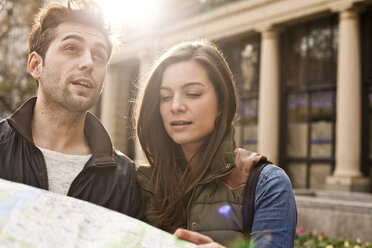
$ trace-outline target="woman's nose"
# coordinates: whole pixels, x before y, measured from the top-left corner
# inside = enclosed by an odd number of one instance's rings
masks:
[[[180,112],[184,112],[186,109],[186,107],[183,99],[181,98],[183,97],[178,96],[174,96],[171,104],[171,111],[174,113]]]

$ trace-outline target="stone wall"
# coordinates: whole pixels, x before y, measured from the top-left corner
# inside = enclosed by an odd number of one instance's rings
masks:
[[[349,193],[333,191],[326,191],[318,190],[314,191],[308,190],[295,190],[295,195],[298,212],[298,221],[297,228],[303,227],[308,231],[316,230],[318,233],[324,231],[328,237],[337,238],[350,239],[354,240],[359,237],[362,241],[372,241],[372,194],[362,193]]]

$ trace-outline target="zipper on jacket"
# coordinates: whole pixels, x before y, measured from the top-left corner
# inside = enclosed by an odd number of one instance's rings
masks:
[[[42,152],[36,145],[32,143],[31,145],[36,152],[38,152],[42,159],[42,165],[45,173],[44,174],[44,178],[46,186],[46,190],[49,190],[49,183],[48,170],[46,164],[45,158],[43,153]]]
[[[215,177],[213,177],[210,179],[202,183],[199,183],[195,185],[192,191],[192,194],[190,200],[190,207],[188,211],[187,212],[187,229],[190,230],[190,218],[191,206],[195,191],[196,187],[202,185],[204,185],[214,180],[224,176],[230,173],[236,166],[235,167],[231,167],[233,168]]]
[[[67,193],[67,196],[71,196],[75,188],[74,185],[78,180],[79,176],[80,177],[90,169],[99,168],[103,168],[110,167],[114,166],[112,162],[109,162],[97,164],[96,162],[90,162],[95,159],[93,159],[93,154],[86,163],[83,168],[73,180],[72,183],[71,183]],[[115,166],[117,166],[116,163]],[[110,165],[112,166],[107,166]]]

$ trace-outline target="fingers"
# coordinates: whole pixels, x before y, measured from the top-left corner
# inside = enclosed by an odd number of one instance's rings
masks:
[[[205,244],[213,243],[213,240],[209,237],[196,232],[191,231],[184,229],[180,228],[175,231],[174,235],[180,239],[182,239],[193,243],[198,245]],[[209,247],[214,247],[215,246],[211,246]],[[208,247],[210,246],[206,246]]]

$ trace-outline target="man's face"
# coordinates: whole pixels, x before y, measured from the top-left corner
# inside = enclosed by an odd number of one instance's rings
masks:
[[[75,23],[62,23],[56,29],[56,34],[55,39],[51,42],[46,54],[40,70],[38,97],[43,99],[47,104],[56,104],[71,112],[83,112],[89,109],[97,102],[102,91],[108,58],[107,44],[105,38],[101,32],[94,28]]]

